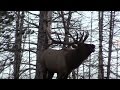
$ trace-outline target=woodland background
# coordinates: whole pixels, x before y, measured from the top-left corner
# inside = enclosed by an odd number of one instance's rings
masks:
[[[119,79],[120,77],[120,12],[118,11],[0,11],[0,79],[38,79],[39,77],[39,70],[40,68],[38,59],[40,55],[50,41],[46,39],[45,30],[48,30],[52,37],[57,40],[58,38],[57,36],[58,34],[63,41],[70,39],[66,36],[66,32],[69,31],[75,38],[75,31],[79,32],[82,31],[88,31],[90,35],[86,42],[86,43],[90,43],[95,44],[96,47],[95,52],[90,55],[87,60],[84,61],[82,65],[80,65],[78,69],[73,70],[68,79]],[[57,49],[61,49],[63,45],[59,45],[53,44],[50,48]],[[54,78],[56,77],[55,75]]]

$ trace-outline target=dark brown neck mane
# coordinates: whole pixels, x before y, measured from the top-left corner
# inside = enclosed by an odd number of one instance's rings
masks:
[[[66,64],[69,69],[74,69],[78,67],[80,66],[78,65],[81,65],[84,60],[88,58],[87,57],[91,54],[91,51],[90,50],[86,51],[82,51],[82,50],[77,49],[75,50],[68,50],[70,51],[66,54],[65,58],[66,56]],[[69,70],[68,69],[68,71],[69,71]]]

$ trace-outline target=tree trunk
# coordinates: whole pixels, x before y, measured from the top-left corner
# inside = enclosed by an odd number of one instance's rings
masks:
[[[64,11],[61,11],[61,15],[60,15],[62,18],[63,25],[65,33],[64,43],[65,42],[69,42],[69,36],[68,38],[69,30],[69,26],[71,17],[69,16],[68,15],[69,19],[67,18],[66,20],[64,16]],[[63,49],[65,48],[69,48],[65,45],[63,45]]]
[[[108,59],[107,72],[107,79],[111,78],[110,77],[110,68],[111,64],[110,66],[111,61],[112,47],[113,34],[114,30],[113,32],[114,28],[114,23],[115,11],[111,11],[110,14],[110,26],[109,39],[109,44],[108,51],[109,51],[108,55]]]
[[[68,34],[69,36],[70,23],[72,15],[72,12],[70,10],[68,14],[68,17],[65,21],[64,13],[65,12],[61,11],[61,15],[64,29],[65,31],[65,35],[64,42],[69,42],[69,38]],[[76,78],[75,75],[75,70],[73,70],[72,73],[72,78],[75,79]],[[63,48],[69,48],[69,46],[64,45]]]
[[[39,26],[38,35],[37,50],[37,55],[36,68],[36,72],[35,79],[42,79],[43,78],[41,70],[41,67],[40,60],[42,52],[47,48],[48,44],[48,39],[46,33],[46,29],[49,33],[51,27],[51,23],[52,11],[41,11],[39,15],[40,20],[39,21]]]
[[[118,51],[119,46],[118,45],[119,45],[119,41],[117,41],[117,56],[116,67],[116,79],[118,79],[119,71],[118,72],[119,62],[118,63],[119,60],[119,49]]]
[[[92,42],[92,35],[93,29],[92,31],[93,24],[92,26],[93,22],[93,12],[91,12],[91,32],[90,30],[91,34],[90,43]],[[91,77],[91,54],[89,57],[89,80]]]
[[[15,49],[14,55],[15,53],[14,58],[14,79],[19,79],[20,66],[21,62],[22,55],[21,54],[21,49],[22,37],[23,27],[23,23],[24,19],[23,21],[24,17],[24,11],[21,12],[21,15],[19,10],[16,15],[17,15],[16,26],[15,40],[15,44],[14,51]]]
[[[103,11],[99,11],[99,58],[98,56],[99,60],[98,75],[98,79],[104,79],[104,75],[103,62],[103,53],[102,48],[103,48],[102,44],[103,38]]]

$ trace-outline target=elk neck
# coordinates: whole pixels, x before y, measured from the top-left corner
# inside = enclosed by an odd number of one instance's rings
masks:
[[[88,57],[91,53],[95,51],[95,45],[91,44],[80,44],[80,46],[79,46],[73,50],[73,49],[69,51],[66,55],[66,61],[67,65],[70,65],[68,66],[72,68],[76,68],[81,64],[82,64],[83,61],[88,58]]]
[[[87,58],[91,53],[95,51],[95,45],[91,44],[82,44],[76,49],[77,55],[81,60],[83,60],[87,59]]]
[[[66,55],[66,64],[69,69],[74,69],[78,67],[83,61],[82,57],[80,53],[80,51],[79,53],[77,49],[73,49],[75,50],[69,50],[69,51]]]

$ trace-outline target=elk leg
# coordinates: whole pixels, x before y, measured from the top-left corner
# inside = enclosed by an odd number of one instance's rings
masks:
[[[42,72],[43,74],[43,79],[47,79],[47,70],[45,69],[44,68]]]
[[[62,74],[58,73],[57,74],[57,79],[62,79],[61,76],[62,78]]]
[[[47,79],[52,79],[52,78],[54,74],[53,72],[48,72],[48,75]]]
[[[67,79],[69,74],[70,73],[66,73],[62,78],[65,79]]]
[[[47,73],[45,71],[43,74],[43,79],[47,79]]]
[[[67,79],[67,78],[69,74],[70,73],[57,73],[57,79]]]

